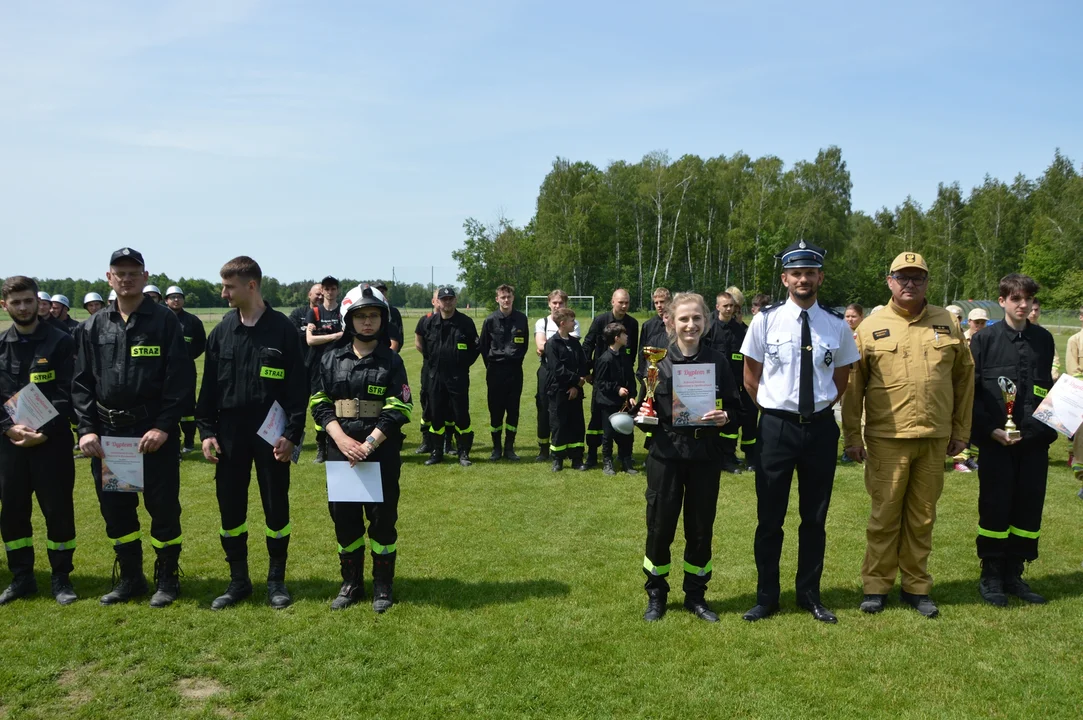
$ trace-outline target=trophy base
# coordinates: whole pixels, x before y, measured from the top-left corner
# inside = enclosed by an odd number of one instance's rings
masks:
[[[1006,430],[1007,440],[1011,441],[1021,440],[1021,432],[1017,429]]]
[[[659,422],[657,416],[639,416],[635,418],[635,424],[641,425],[656,426]]]

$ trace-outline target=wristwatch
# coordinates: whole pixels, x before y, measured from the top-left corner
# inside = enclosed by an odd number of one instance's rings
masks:
[[[374,449],[380,445],[372,434],[366,437],[365,442],[371,444]]]

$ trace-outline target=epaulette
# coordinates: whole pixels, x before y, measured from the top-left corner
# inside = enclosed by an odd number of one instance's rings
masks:
[[[761,307],[759,312],[762,314],[767,314],[781,307],[786,303],[780,302]]]
[[[830,314],[835,316],[840,319],[844,320],[844,315],[833,308],[826,305],[822,303],[818,302],[819,307]]]

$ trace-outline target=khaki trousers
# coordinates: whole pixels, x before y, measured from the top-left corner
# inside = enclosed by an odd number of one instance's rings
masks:
[[[901,571],[903,590],[913,594],[927,595],[932,587],[932,578],[926,570],[931,548],[936,504],[942,492],[944,481],[944,458],[949,438],[911,439],[892,439],[865,436],[868,458],[865,464],[865,483],[872,503],[867,529],[867,549],[862,568],[864,594],[887,594],[894,585],[896,577]]]
[[[1072,452],[1074,456],[1074,463],[1072,469],[1076,474],[1078,479],[1083,473],[1083,427],[1074,436],[1072,444]]]

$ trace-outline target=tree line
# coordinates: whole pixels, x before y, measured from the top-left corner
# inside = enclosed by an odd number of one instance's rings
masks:
[[[730,285],[780,298],[783,294],[776,253],[799,238],[829,250],[826,280],[820,296],[829,304],[882,304],[888,296],[884,280],[891,259],[904,250],[920,252],[930,265],[929,301],[943,305],[957,299],[996,299],[998,278],[1018,270],[1032,275],[1044,289],[1040,295],[1047,307],[1076,308],[1083,302],[1083,177],[1058,149],[1046,171],[1034,181],[1019,174],[1009,183],[988,176],[965,194],[959,183],[939,184],[934,202],[925,209],[909,195],[893,209],[884,207],[871,215],[851,208],[851,178],[839,147],[832,146],[787,168],[779,157],[752,158],[743,153],[705,159],[689,154],[674,161],[664,152],[652,152],[637,163],[614,161],[602,170],[590,163],[557,158],[540,186],[534,217],[522,227],[502,218],[489,225],[467,218],[463,246],[452,254],[460,269],[459,279],[475,297],[489,298],[503,281],[515,286],[519,297],[561,287],[570,294],[606,297],[619,285],[629,289],[635,309],[649,308],[652,288],[692,289],[709,296]]]

